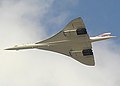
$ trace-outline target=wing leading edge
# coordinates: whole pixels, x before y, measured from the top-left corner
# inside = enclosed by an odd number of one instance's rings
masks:
[[[89,35],[88,35],[84,24],[82,19],[80,18],[81,17],[77,18],[73,20],[68,24],[67,25],[64,29],[57,34],[50,38],[46,40],[36,43],[37,44],[43,43],[48,45],[43,47],[37,48],[40,49],[47,50],[56,52],[69,56],[78,61],[84,64],[92,66],[95,65],[94,58],[92,50],[92,46],[91,44]]]

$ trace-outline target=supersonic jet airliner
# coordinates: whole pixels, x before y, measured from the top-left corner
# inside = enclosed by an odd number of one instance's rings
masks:
[[[13,47],[5,49],[6,50],[18,50],[27,49],[31,49],[35,48],[40,49],[52,51],[66,55],[73,58],[74,59],[86,65],[93,66],[95,65],[94,57],[92,49],[92,47],[91,43],[93,42],[109,39],[115,37],[110,35],[112,33],[104,33],[98,36],[93,37],[89,37],[89,36],[86,29],[82,19],[80,16],[79,18],[77,18],[73,20],[69,23],[67,24],[65,28],[58,33],[52,37],[48,39],[44,40],[43,41],[32,44],[21,45],[17,45]]]

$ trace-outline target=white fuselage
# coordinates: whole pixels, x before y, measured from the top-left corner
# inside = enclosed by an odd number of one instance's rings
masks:
[[[104,40],[109,39],[117,36],[105,36],[103,37],[97,36],[95,37],[90,37],[91,42],[94,42]]]
[[[16,50],[27,49],[40,48],[49,47],[50,45],[62,42],[67,42],[65,41],[58,41],[54,42],[47,43],[35,44],[31,44],[21,45],[17,45],[11,48],[4,49],[7,50]],[[90,37],[91,44],[93,42],[109,39],[114,37],[116,36],[108,36],[100,37],[102,36],[97,36],[95,37]]]

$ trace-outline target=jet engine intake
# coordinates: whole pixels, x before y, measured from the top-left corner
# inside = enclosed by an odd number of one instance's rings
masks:
[[[78,28],[76,31],[77,35],[80,35],[87,34],[87,32],[85,28],[80,29],[82,28]]]
[[[93,55],[92,49],[85,49],[82,51],[83,55],[84,56]]]
[[[87,34],[87,32],[85,28],[77,28],[79,29],[67,30],[66,30],[63,32],[65,36],[70,37],[74,37],[74,36]]]

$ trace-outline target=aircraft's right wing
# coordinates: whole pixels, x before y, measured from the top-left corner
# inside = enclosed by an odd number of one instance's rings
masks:
[[[70,51],[70,56],[74,59],[82,63],[90,66],[94,66],[95,64],[94,57],[92,49],[92,46],[90,42],[89,41],[85,41],[81,43],[80,42],[76,42],[72,43],[72,49]]]

